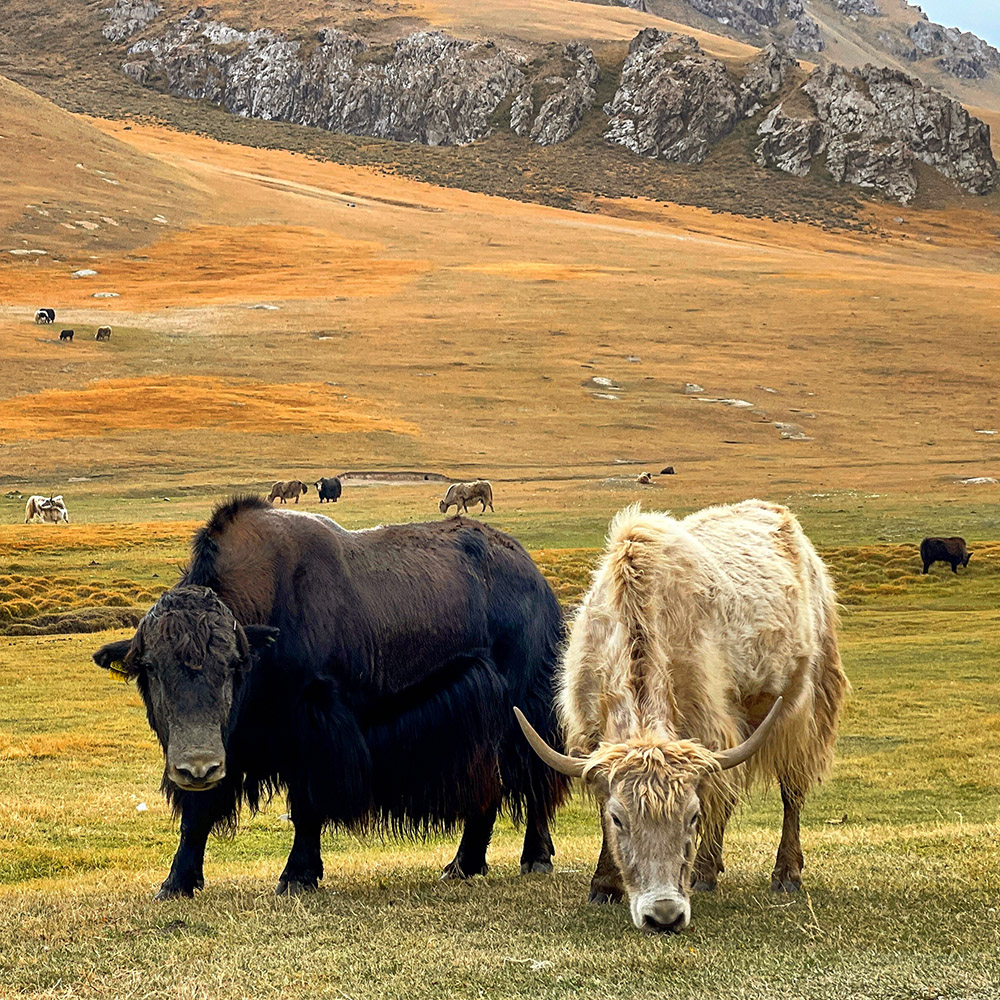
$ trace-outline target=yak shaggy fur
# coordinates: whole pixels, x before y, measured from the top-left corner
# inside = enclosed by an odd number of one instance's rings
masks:
[[[589,756],[587,771],[625,778],[634,784],[635,800],[656,815],[668,810],[685,784],[707,773],[699,789],[703,812],[702,835],[723,825],[741,790],[756,780],[774,774],[803,792],[825,775],[831,764],[839,715],[848,686],[837,648],[835,594],[827,571],[793,515],[784,507],[750,499],[732,506],[711,507],[679,521],[664,513],[643,513],[637,504],[620,511],[610,526],[606,551],[574,621],[562,667],[559,706],[568,752]],[[704,750],[719,750],[738,745],[758,726],[777,697],[784,696],[783,708],[763,748],[743,766],[718,774]]]

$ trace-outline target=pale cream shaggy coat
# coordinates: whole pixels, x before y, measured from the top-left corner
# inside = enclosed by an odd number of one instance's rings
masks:
[[[790,778],[803,793],[830,767],[839,714],[847,687],[837,647],[835,594],[826,569],[795,518],[785,507],[750,499],[739,504],[708,508],[679,521],[664,513],[643,513],[637,504],[619,512],[610,526],[606,550],[572,626],[562,668],[559,707],[568,753],[591,755],[603,744],[661,745],[680,739],[696,740],[712,751],[737,745],[755,729],[779,694],[784,697],[783,708],[765,745],[746,765],[713,776],[702,788],[703,831],[720,821],[742,787],[760,776],[775,775]],[[676,778],[668,765],[661,778],[668,787]],[[654,799],[671,797],[667,786],[658,795],[650,788]]]

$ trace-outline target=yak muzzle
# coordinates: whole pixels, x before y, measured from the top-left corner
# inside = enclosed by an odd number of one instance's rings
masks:
[[[171,782],[185,791],[199,791],[211,789],[222,780],[226,774],[224,757],[220,754],[208,752],[206,753],[190,753],[168,764],[167,773]]]
[[[682,897],[668,897],[657,899],[640,898],[632,909],[633,922],[637,928],[651,932],[664,934],[679,933],[688,925],[690,918],[690,903]]]

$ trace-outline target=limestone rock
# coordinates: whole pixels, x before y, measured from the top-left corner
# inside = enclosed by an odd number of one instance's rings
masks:
[[[997,166],[991,150],[989,128],[966,111],[960,103],[898,71],[868,65],[855,73],[834,65],[817,69],[803,87],[815,104],[828,143],[835,136],[855,135],[872,146],[881,148],[891,158],[884,163],[898,163],[898,157],[889,150],[899,140],[921,161],[933,167],[971,193],[986,194],[996,186]],[[886,187],[896,184],[887,179]]]
[[[838,11],[848,16],[858,16],[877,17],[881,15],[881,11],[874,0],[837,0],[836,4]]]
[[[914,23],[907,31],[907,37],[913,44],[913,48],[903,54],[912,61],[925,58],[934,58],[938,66],[950,74],[962,79],[984,79],[994,73],[1000,72],[1000,51],[971,32],[965,32],[921,19]]]
[[[904,204],[910,202],[916,193],[918,185],[915,170],[915,155],[903,140],[872,142],[866,139],[854,139],[838,136],[829,142],[826,151],[826,165],[831,175],[839,182],[875,190]]]
[[[721,62],[703,54],[693,38],[647,27],[633,39],[622,72],[617,92],[605,109],[610,119],[604,138],[644,156],[658,157],[677,162],[701,163],[713,143],[730,132],[738,121],[737,94]]]
[[[154,0],[115,0],[113,6],[107,9],[109,17],[102,30],[104,37],[114,42],[123,42],[144,28],[162,13],[163,7]]]
[[[572,42],[565,45],[563,58],[576,64],[575,76],[564,82],[562,87],[550,95],[542,105],[529,133],[531,140],[541,145],[551,145],[565,140],[579,128],[585,114],[593,105],[596,97],[595,86],[599,80],[600,74],[598,65],[591,49],[579,43]],[[512,105],[512,128],[514,110]]]
[[[786,115],[783,110],[783,105],[778,105],[762,122],[757,133],[762,140],[755,150],[755,161],[762,166],[773,166],[796,176],[805,176],[810,170],[813,158],[823,149],[823,134],[819,121],[815,118],[799,118]]]
[[[767,104],[769,99],[781,89],[792,70],[798,68],[798,62],[781,47],[772,43],[763,49],[747,66],[739,90],[739,101],[741,113],[748,118]]]
[[[492,114],[505,98],[523,87],[522,59],[490,42],[479,43],[453,38],[439,32],[417,32],[381,49],[353,35],[331,28],[317,33],[317,45],[310,48],[267,30],[244,32],[205,17],[199,8],[155,38],[142,39],[130,48],[123,70],[142,84],[159,77],[172,94],[211,101],[240,116],[293,122],[349,133],[436,145],[464,144],[490,134]]]

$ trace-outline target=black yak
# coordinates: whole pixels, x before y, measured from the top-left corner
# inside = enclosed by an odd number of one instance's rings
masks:
[[[552,683],[563,626],[561,607],[531,559],[515,540],[485,525],[456,519],[349,532],[322,515],[275,510],[260,496],[223,502],[193,539],[191,561],[181,580],[149,610],[131,639],[106,644],[93,655],[97,664],[134,678],[166,757],[162,789],[180,820],[179,848],[157,898],[191,894],[203,885],[202,866],[207,837],[213,827],[234,828],[242,802],[254,810],[276,790],[286,791],[295,839],[276,891],[289,894],[315,888],[323,873],[319,837],[325,824],[406,835],[464,825],[460,846],[442,877],[460,878],[486,872],[486,852],[496,815],[503,809],[526,825],[521,872],[550,872],[553,848],[548,825],[568,783],[538,760],[518,735],[511,706],[524,706],[549,741],[559,742]]]
[[[964,538],[954,536],[950,537],[929,537],[922,540],[920,547],[920,553],[923,566],[922,573],[927,574],[931,565],[938,560],[949,563],[952,568],[952,572],[957,574],[957,567],[960,563],[964,568],[968,564],[972,553],[968,551]]]

